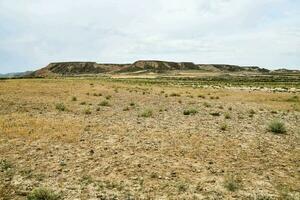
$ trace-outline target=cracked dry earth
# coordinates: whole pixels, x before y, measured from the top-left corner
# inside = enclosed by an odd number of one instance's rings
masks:
[[[275,93],[259,91],[242,91],[235,89],[195,89],[187,87],[174,87],[117,83],[112,81],[85,79],[74,79],[8,80],[0,82],[0,199],[27,199],[34,189],[44,188],[67,200],[82,199],[299,199],[300,183],[300,114],[297,93]],[[280,119],[285,125],[287,130],[286,134],[274,134],[267,130],[268,123],[274,119]],[[187,116],[182,113],[189,108],[198,112]]]

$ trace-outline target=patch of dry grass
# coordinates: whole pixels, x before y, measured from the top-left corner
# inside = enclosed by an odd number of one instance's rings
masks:
[[[287,93],[273,93],[266,91],[254,91],[231,89],[198,88],[158,85],[126,84],[103,79],[74,79],[12,80],[0,81],[0,156],[2,161],[0,173],[0,195],[9,192],[8,198],[15,199],[22,198],[22,194],[30,194],[35,187],[51,188],[59,193],[63,194],[65,199],[91,199],[102,198],[187,199],[199,198],[222,199],[239,199],[252,198],[256,191],[261,191],[261,196],[278,198],[284,194],[276,188],[279,183],[289,188],[283,196],[297,196],[300,186],[298,168],[300,138],[299,125],[300,114],[295,105],[295,94]],[[288,128],[288,134],[275,136],[266,131],[266,125],[275,118],[280,119]],[[234,179],[229,179],[226,175],[235,173],[243,187]],[[193,116],[187,117],[182,113],[192,107]],[[55,106],[59,102],[67,109],[59,109]],[[103,101],[109,102],[104,106],[99,105]],[[273,101],[281,98],[285,101]],[[171,94],[166,99],[165,94]],[[12,163],[12,168],[7,163]]]

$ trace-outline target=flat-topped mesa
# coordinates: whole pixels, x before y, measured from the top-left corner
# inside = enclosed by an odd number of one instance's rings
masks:
[[[106,71],[103,69],[104,68],[98,67],[96,62],[58,62],[56,63],[50,63],[46,68],[49,70],[54,73],[65,75],[79,74],[92,73],[102,73]]]
[[[166,61],[148,60],[142,60],[134,62],[131,67],[135,69],[146,70],[154,71],[159,72],[171,70],[183,70],[198,69],[197,65],[191,62],[172,62]]]
[[[263,68],[248,66],[250,67],[242,67],[237,65],[217,64],[195,64],[192,62],[174,62],[154,60],[140,60],[130,64],[102,64],[94,62],[57,62],[51,63],[45,67],[36,71],[31,75],[44,77],[49,76],[68,76],[90,74],[113,73],[148,72],[162,73],[164,72],[176,70],[198,70],[214,72],[248,72],[267,73],[271,71]]]
[[[199,68],[204,70],[211,71],[215,71],[232,72],[244,72],[242,71],[253,72],[266,73],[270,72],[270,70],[263,68],[262,68],[255,66],[240,66],[236,65],[220,64],[198,64]]]
[[[41,69],[34,72],[32,76],[39,76],[43,77],[48,76],[70,76],[74,75],[91,74],[95,74],[106,73],[114,71],[117,71],[126,66],[128,66],[128,64],[99,64],[95,62],[54,62],[49,64],[45,67]]]

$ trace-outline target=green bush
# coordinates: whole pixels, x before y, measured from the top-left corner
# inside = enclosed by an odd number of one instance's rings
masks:
[[[101,101],[103,102],[100,102],[99,106],[109,106],[109,102],[105,100]]]
[[[198,113],[198,111],[196,109],[192,108],[190,109],[184,110],[183,113],[185,115],[194,115]]]
[[[66,111],[66,106],[62,103],[57,103],[56,105],[56,109],[60,111]]]
[[[27,197],[27,200],[58,200],[62,198],[57,194],[54,193],[54,192],[44,188],[36,188],[38,189],[34,189]]]
[[[270,122],[268,126],[268,130],[276,134],[281,134],[286,133],[286,128],[284,123],[278,120],[274,120]]]
[[[147,109],[145,110],[141,113],[138,115],[141,117],[145,117],[146,118],[154,116],[153,115],[153,111],[151,109]]]

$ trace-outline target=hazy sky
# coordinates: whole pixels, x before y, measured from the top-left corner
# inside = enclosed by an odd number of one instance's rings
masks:
[[[122,63],[126,63],[141,59],[154,59],[174,61],[191,61],[197,63],[221,63],[245,65],[256,65],[271,68],[284,67],[294,69],[300,69],[300,0],[0,0],[0,73],[37,69],[55,61],[88,61]]]

